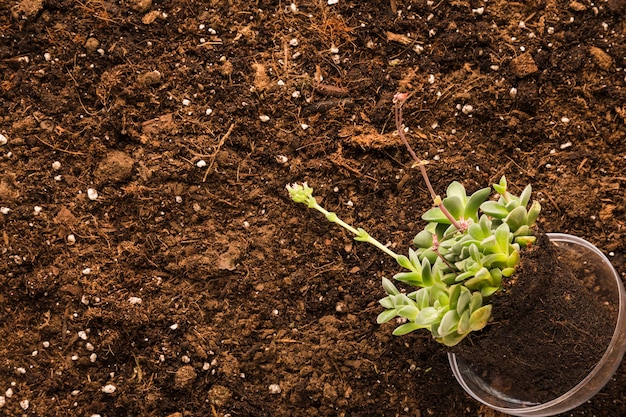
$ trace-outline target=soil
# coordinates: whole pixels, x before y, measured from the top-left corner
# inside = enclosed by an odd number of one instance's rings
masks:
[[[610,284],[612,277],[604,275],[588,262],[588,253],[577,248],[551,245],[546,235],[540,232],[537,245],[525,251],[517,273],[504,283],[504,289],[492,297],[494,312],[490,326],[482,332],[456,347],[456,355],[494,388],[512,398],[533,405],[545,403],[566,393],[584,379],[601,359],[612,338],[617,318],[617,299],[601,287],[612,288]]]
[[[626,155],[625,105],[626,1],[449,1],[339,1],[213,0],[8,0],[0,2],[0,341],[0,414],[48,416],[495,416],[464,393],[451,374],[444,349],[423,332],[393,338],[394,324],[376,325],[382,279],[399,271],[392,260],[290,201],[284,187],[287,182],[308,181],[328,208],[400,251],[422,227],[420,216],[430,205],[427,191],[394,133],[391,98],[397,90],[411,93],[403,112],[410,142],[428,165],[434,187],[442,194],[450,180],[461,180],[470,192],[497,181],[504,173],[515,192],[531,182],[542,206],[541,229],[579,235],[601,248],[624,278]],[[599,394],[567,416],[626,416],[626,364]]]

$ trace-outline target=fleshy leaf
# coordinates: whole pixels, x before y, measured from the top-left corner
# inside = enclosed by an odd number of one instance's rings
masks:
[[[426,258],[425,257],[422,263],[421,278],[423,286],[431,286],[434,282],[430,261]]]
[[[481,307],[482,307],[483,299],[482,294],[479,292],[474,292],[471,297],[470,304],[470,313],[472,313],[476,311]]]
[[[391,296],[387,296],[387,297],[380,299],[379,302],[383,307],[387,309],[391,309],[395,308],[395,304],[393,299]]]
[[[450,347],[454,346],[461,342],[466,336],[467,334],[462,335],[457,332],[453,332],[449,334],[442,337],[440,341],[443,344]]]
[[[449,308],[452,309],[456,309],[457,307],[458,301],[461,294],[461,285],[455,285],[450,288],[449,293]]]
[[[415,323],[424,326],[429,326],[435,323],[439,320],[439,312],[436,308],[432,307],[428,307],[421,310],[415,319]]]
[[[428,288],[423,288],[417,291],[415,299],[417,307],[421,310],[423,310],[428,307],[430,306],[430,298]]]
[[[534,236],[520,236],[515,239],[515,242],[519,244],[522,247],[527,247],[531,245],[536,242],[536,237]]]
[[[419,260],[417,253],[416,253],[413,249],[409,248],[409,260],[413,266],[414,267],[419,267],[421,263]]]
[[[519,251],[515,250],[509,256],[507,260],[507,266],[513,268],[515,268],[518,264],[520,260],[520,258]]]
[[[506,177],[502,176],[498,184],[493,184],[493,187],[496,192],[503,196],[504,196],[507,190],[507,184]]]
[[[480,208],[484,213],[495,218],[500,219],[504,219],[509,213],[505,206],[497,202],[493,201],[488,201],[481,204]]]
[[[528,219],[527,211],[525,206],[518,206],[511,211],[506,218],[505,221],[509,226],[511,231],[515,232],[517,230],[522,226],[526,224]]]
[[[409,322],[399,326],[394,330],[392,334],[396,336],[401,336],[407,334],[411,332],[425,327],[421,326],[413,322]]]
[[[391,320],[397,316],[397,310],[395,309],[389,309],[391,310],[386,310],[381,313],[377,316],[377,322],[378,324],[382,324],[387,322]]]
[[[407,257],[403,255],[399,255],[396,259],[397,263],[404,268],[413,271],[415,268]]]
[[[447,197],[458,197],[464,206],[467,199],[466,191],[464,187],[461,183],[457,181],[452,181],[447,188],[446,193]]]
[[[510,230],[507,224],[505,222],[496,229],[495,234],[497,244],[500,249],[500,251],[505,253],[511,240],[510,239]]]
[[[480,206],[489,196],[490,192],[490,188],[483,188],[473,193],[466,203],[464,213],[464,219],[471,219],[478,222],[478,210]]]
[[[468,307],[469,309],[471,299],[471,295],[470,291],[465,288],[462,288],[461,294],[458,299],[456,309],[458,314],[462,315],[464,311],[468,311],[469,313]],[[469,314],[468,317],[469,319]]]
[[[484,298],[488,298],[500,289],[499,287],[487,286],[485,286],[480,289],[480,291]]]
[[[513,268],[506,268],[502,269],[502,275],[506,277],[510,277],[515,271],[515,269]]]
[[[419,312],[419,310],[413,305],[406,305],[399,309],[398,308],[397,314],[398,316],[403,317],[410,321],[414,321],[417,316]]]
[[[459,334],[463,334],[467,333],[471,330],[470,325],[470,314],[469,310],[465,310],[461,315],[460,317],[458,326],[457,331]]]
[[[532,191],[532,185],[527,185],[520,195],[520,206],[526,207],[529,203]]]
[[[439,326],[438,331],[440,335],[444,336],[449,334],[457,328],[460,318],[456,310],[449,310],[443,317]]]
[[[472,331],[482,330],[486,325],[490,317],[491,317],[492,305],[488,304],[478,309],[471,314],[470,319],[470,327]]]
[[[433,207],[427,211],[421,216],[424,221],[444,224],[451,224],[450,220],[445,216],[439,207]]]
[[[433,237],[431,232],[424,230],[423,230],[414,237],[413,242],[414,246],[418,248],[429,248],[432,246],[433,242]]]
[[[382,284],[383,288],[387,294],[392,295],[396,295],[400,294],[400,292],[390,280],[384,277],[382,279]]]
[[[449,196],[451,197],[446,197],[443,201],[444,206],[447,208],[449,212],[454,218],[458,220],[462,218],[464,214],[464,205],[462,199],[457,196]]]
[[[527,225],[532,226],[535,222],[541,210],[541,205],[538,201],[534,201],[530,208],[528,212]]]
[[[398,273],[393,276],[394,279],[398,281],[403,282],[409,285],[416,286],[423,286],[423,283],[421,275],[419,272],[401,272],[403,273]]]

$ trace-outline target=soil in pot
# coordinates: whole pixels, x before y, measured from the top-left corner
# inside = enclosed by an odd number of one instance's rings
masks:
[[[461,344],[453,348],[454,353],[468,362],[473,370],[478,373],[498,391],[507,392],[517,399],[531,403],[542,403],[558,397],[579,383],[593,368],[603,355],[612,337],[617,314],[613,300],[607,299],[606,295],[599,293],[593,267],[572,250],[552,244],[544,233],[539,233],[536,245],[524,251],[518,272],[508,281],[504,283],[504,290],[493,297],[493,321],[482,333],[471,336]]]

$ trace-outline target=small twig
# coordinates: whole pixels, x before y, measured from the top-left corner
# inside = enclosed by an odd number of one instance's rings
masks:
[[[204,176],[202,182],[205,182],[214,164],[216,157],[219,152],[225,141],[230,135],[235,126],[234,122],[233,124],[231,124],[228,130],[220,140],[215,151],[213,153],[210,158],[210,161]]]
[[[60,152],[67,153],[73,155],[85,155],[84,153],[80,152],[75,152],[62,149],[48,143],[42,139],[35,135],[34,137],[41,142],[47,146],[51,148]]]

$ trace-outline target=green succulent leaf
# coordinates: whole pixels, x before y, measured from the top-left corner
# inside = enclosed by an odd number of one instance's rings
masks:
[[[462,218],[464,214],[464,204],[462,200],[457,196],[450,196],[443,199],[443,204],[452,216],[454,218],[458,220]]]
[[[488,236],[491,234],[492,228],[492,221],[490,220],[488,215],[482,214],[479,220],[479,224],[483,232],[484,236]]]
[[[450,272],[445,274],[444,274],[441,279],[441,282],[447,285],[453,285],[456,281],[456,277],[457,277],[456,273],[452,272]]]
[[[487,201],[480,205],[480,209],[486,214],[495,218],[499,219],[503,219],[507,216],[509,212],[504,205],[498,202],[492,201]]]
[[[432,223],[446,224],[447,225],[451,224],[450,220],[443,214],[442,210],[438,207],[433,207],[427,211],[422,215],[422,219],[427,222]]]
[[[481,241],[487,237],[489,236],[489,234],[485,232],[479,223],[473,223],[468,227],[467,231],[469,236],[473,239],[477,241]]]
[[[520,206],[526,207],[529,203],[532,191],[532,186],[528,184],[522,192],[519,197],[520,202]]]
[[[438,291],[436,301],[440,307],[447,307],[449,304],[449,297],[447,293],[447,291]]]
[[[470,304],[472,296],[470,292],[466,287],[462,287],[461,289],[461,293],[458,299],[456,307],[457,313],[461,315],[464,313],[462,312],[468,311],[469,313]],[[468,317],[469,319],[469,314]]]
[[[510,230],[514,232],[524,225],[526,225],[528,220],[528,216],[527,211],[525,206],[518,206],[511,211],[505,219],[505,222],[509,225]]]
[[[451,230],[456,233],[456,229],[452,224],[451,226],[449,220],[447,224],[442,222],[437,224],[436,225],[435,229],[435,233],[438,237],[440,241],[444,240],[443,238],[444,236],[448,236],[448,231]]]
[[[406,305],[399,309],[398,308],[397,314],[398,316],[403,317],[412,322],[415,321],[416,318],[419,312],[418,308],[413,305]]]
[[[409,248],[409,260],[413,267],[416,268],[421,266],[421,263],[416,252],[413,249]]]
[[[489,270],[489,271],[491,278],[489,282],[492,286],[499,287],[501,286],[502,276],[502,270],[499,268],[493,268]]]
[[[518,200],[515,198],[511,198],[505,205],[506,210],[509,212],[513,211],[515,208],[519,206],[519,200]]]
[[[483,306],[483,297],[481,293],[479,292],[474,292],[472,294],[469,307],[470,313],[473,313]]]
[[[432,233],[426,230],[423,230],[420,232],[414,237],[413,242],[414,246],[418,248],[422,248],[423,249],[432,247],[433,241],[433,237]]]
[[[481,265],[482,263],[482,257],[476,244],[471,244],[469,247],[469,254],[471,258],[476,264]]]
[[[392,295],[396,295],[400,294],[400,292],[390,280],[384,277],[382,279],[382,284],[383,288],[387,294]]]
[[[403,255],[399,255],[396,259],[397,263],[404,268],[412,271],[416,269],[415,268],[409,259],[409,258]]]
[[[456,275],[455,283],[456,282],[461,282],[466,280],[474,276],[476,272],[477,271],[471,270],[464,272]],[[467,286],[467,283],[464,283],[465,286]]]
[[[389,296],[388,296],[379,300],[379,304],[381,304],[384,308],[388,309],[392,309],[395,308],[395,303],[393,297]]]
[[[467,335],[468,334],[460,334],[457,332],[453,332],[451,333],[446,335],[441,338],[440,342],[445,345],[450,347],[455,346],[463,340]]]
[[[423,259],[422,266],[421,277],[423,285],[424,286],[430,286],[433,284],[434,280],[433,272],[431,268],[431,264],[430,261],[426,258]]]
[[[496,228],[495,235],[496,241],[499,248],[501,252],[507,253],[507,251],[509,244],[512,240],[512,238],[509,227],[505,222]]]
[[[442,319],[438,329],[438,333],[442,336],[447,335],[455,331],[458,326],[459,321],[460,317],[456,310],[451,310],[446,312]]]
[[[423,310],[430,306],[430,300],[429,289],[427,288],[422,288],[416,292],[415,301],[418,309]]]
[[[461,183],[457,181],[454,181],[448,185],[446,192],[447,197],[458,197],[463,205],[464,205],[467,199],[466,191],[464,187]]]
[[[507,262],[509,258],[505,253],[496,253],[487,255],[482,258],[482,262],[486,267],[503,266],[507,266]]]
[[[482,307],[471,313],[470,318],[470,327],[472,331],[477,331],[483,329],[486,325],[488,321],[491,316],[492,309],[492,305],[489,304]]]
[[[467,288],[472,290],[479,289],[481,285],[485,285],[485,283],[489,283],[491,276],[487,268],[482,267],[474,277],[465,281],[464,284]]]
[[[403,273],[398,273],[393,276],[394,279],[412,286],[423,286],[422,275],[418,272],[401,272]]]
[[[520,255],[518,250],[514,250],[509,256],[506,261],[506,263],[507,267],[514,268],[519,264],[520,260]]]
[[[515,231],[514,234],[515,237],[526,236],[531,235],[532,233],[530,228],[529,225],[525,224],[524,224]]]
[[[377,322],[378,324],[382,324],[387,322],[391,320],[397,316],[397,310],[395,309],[391,309],[381,312],[377,317]]]
[[[479,190],[473,193],[466,203],[464,213],[464,219],[471,219],[478,222],[478,209],[480,208],[481,204],[485,202],[489,196],[491,190],[487,187]]]
[[[502,275],[505,277],[510,277],[515,272],[515,268],[505,268],[503,269],[502,270]]]
[[[527,247],[535,243],[536,241],[536,237],[534,236],[522,236],[515,238],[515,242],[519,244],[522,247]]]
[[[434,307],[428,307],[421,310],[414,321],[415,323],[425,327],[430,326],[438,322],[440,317],[439,311]]]
[[[484,298],[488,298],[500,289],[499,287],[491,286],[484,286],[480,288],[480,291]]]
[[[531,206],[528,212],[527,225],[532,226],[535,222],[541,210],[541,205],[538,201],[534,201]]]
[[[459,298],[461,295],[461,290],[462,286],[460,285],[453,285],[449,290],[449,308],[452,309],[456,309],[457,307],[458,302]]]
[[[493,184],[493,187],[496,192],[502,196],[506,195],[507,189],[507,182],[505,176],[502,176],[498,184]]]
[[[420,256],[424,259],[426,259],[432,264],[434,264],[438,258],[439,255],[434,250],[430,249],[423,251]]]
[[[470,314],[469,310],[465,310],[460,316],[459,323],[458,322],[457,332],[460,334],[465,334],[469,332],[470,332],[471,328],[470,323]]]
[[[396,336],[400,336],[405,335],[411,332],[425,327],[421,326],[413,322],[409,322],[399,326],[394,330],[392,334]]]

